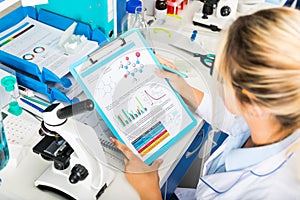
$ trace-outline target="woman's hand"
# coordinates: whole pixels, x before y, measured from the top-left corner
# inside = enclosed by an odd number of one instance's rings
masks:
[[[142,200],[160,200],[162,199],[160,190],[159,183],[158,169],[162,162],[161,158],[155,161],[149,166],[147,165],[139,158],[126,146],[114,138],[109,138],[116,146],[118,148],[123,152],[126,157],[124,161],[125,165],[125,175],[127,180],[138,193],[141,199]]]
[[[203,92],[200,91],[195,88],[191,87],[182,77],[174,73],[169,72],[162,70],[156,70],[155,73],[159,76],[163,78],[167,78],[172,86],[181,96],[190,107],[195,111],[200,104],[202,100],[203,96]],[[156,56],[157,58],[160,63],[176,70],[178,70],[173,63],[172,63],[157,55]]]

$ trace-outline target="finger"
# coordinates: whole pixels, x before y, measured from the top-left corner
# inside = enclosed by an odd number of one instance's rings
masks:
[[[156,56],[159,62],[163,64],[167,63],[168,61],[160,56],[156,54]]]
[[[160,167],[163,162],[163,160],[162,159],[158,159],[154,161],[151,165],[152,168],[156,170]]]
[[[158,55],[156,55],[156,56],[158,60],[161,64],[166,65],[176,70],[178,70],[175,65],[171,62],[163,58]]]
[[[127,154],[132,153],[130,149],[125,145],[116,139],[111,137],[110,139],[112,143],[113,142],[116,147],[124,153],[127,158],[128,158],[129,155]]]
[[[162,70],[155,69],[155,73],[160,77],[164,78],[168,78],[170,80],[175,80],[176,78],[180,78],[180,76],[174,73]]]
[[[124,166],[126,167],[128,165],[129,161],[127,157],[124,157]]]
[[[111,137],[110,139],[112,143],[113,142],[118,149],[120,149],[128,160],[134,159],[136,156],[128,147],[116,139]]]

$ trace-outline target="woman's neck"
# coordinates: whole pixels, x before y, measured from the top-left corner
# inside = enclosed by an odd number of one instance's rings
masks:
[[[282,140],[290,134],[286,132],[282,131],[280,124],[274,117],[270,116],[261,116],[259,117],[246,117],[245,119],[249,127],[251,134],[251,135],[244,145],[244,147],[248,147],[263,146],[271,144],[278,142]]]

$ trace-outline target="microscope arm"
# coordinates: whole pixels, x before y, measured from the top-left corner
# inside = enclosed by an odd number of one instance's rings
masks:
[[[92,100],[87,100],[89,101],[84,101],[77,104],[65,107],[61,104],[54,104],[47,108],[43,114],[44,124],[45,127],[48,131],[57,133],[59,135],[69,144],[74,151],[72,159],[70,161],[72,167],[76,164],[81,164],[88,170],[89,174],[86,179],[90,181],[91,185],[96,187],[106,179],[107,174],[103,173],[103,165],[106,165],[106,159],[101,145],[99,141],[98,137],[93,128],[78,121],[71,118],[66,118],[73,115],[81,113],[87,110],[93,110],[94,106]]]
[[[106,159],[102,147],[97,135],[92,127],[71,118],[71,116],[84,112],[88,110],[93,110],[94,106],[93,102],[90,99],[82,102],[65,107],[61,104],[53,104],[46,108],[43,113],[43,120],[40,131],[46,135],[33,149],[34,152],[41,155],[44,159],[53,161],[53,165],[49,166],[35,182],[36,187],[49,188],[53,188],[66,194],[75,199],[98,199],[107,187],[112,181],[114,177],[114,172],[107,168]]]
[[[60,136],[65,139],[74,151],[75,155],[71,158],[71,163],[84,165],[88,171],[90,175],[86,178],[91,180],[91,184],[96,187],[99,183],[103,183],[101,179],[105,179],[105,175],[101,169],[101,164],[106,164],[106,159],[98,138],[94,130],[90,127],[84,124],[70,118],[63,125],[54,127],[50,127],[46,125],[46,127],[52,131],[58,132]]]

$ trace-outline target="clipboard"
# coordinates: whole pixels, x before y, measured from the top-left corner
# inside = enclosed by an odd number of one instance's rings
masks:
[[[192,129],[197,124],[196,120],[180,96],[171,86],[168,81],[155,75],[154,70],[161,67],[152,50],[147,43],[138,29],[132,29],[108,44],[95,51],[80,61],[71,66],[70,71],[88,97],[94,101],[96,109],[118,140],[122,141],[126,145],[139,157],[147,164],[150,164],[164,153],[168,149]]]

